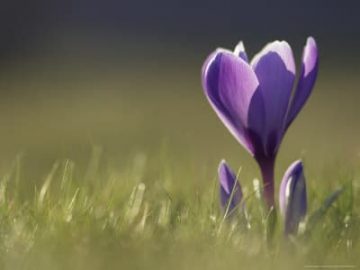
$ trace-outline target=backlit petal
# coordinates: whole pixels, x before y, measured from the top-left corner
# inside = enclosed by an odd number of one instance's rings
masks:
[[[231,52],[223,50],[218,50],[210,56],[203,66],[202,81],[205,94],[213,108],[221,120],[235,137],[249,152],[253,154],[253,148],[246,129],[248,125],[249,113],[249,109],[253,96],[259,85],[256,75],[249,65],[243,60],[235,55]]]
[[[259,81],[264,101],[266,120],[266,144],[265,151],[268,156],[274,155],[277,151],[284,133],[286,116],[288,109],[291,95],[295,78],[295,65],[291,47],[284,41],[276,41],[269,44],[258,54],[254,58],[251,63]]]
[[[317,46],[315,40],[311,37],[309,37],[303,51],[301,73],[299,79],[289,111],[287,119],[286,127],[290,127],[289,126],[303,107],[311,93],[315,83],[318,71],[318,53]]]

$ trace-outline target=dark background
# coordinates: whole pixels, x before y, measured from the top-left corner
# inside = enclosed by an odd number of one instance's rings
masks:
[[[54,54],[63,51],[70,52],[80,48],[92,51],[115,49],[125,43],[131,43],[144,54],[150,53],[146,49],[150,42],[173,52],[171,47],[191,50],[212,47],[216,44],[230,44],[242,39],[257,47],[271,39],[286,39],[292,41],[301,42],[309,35],[315,36],[321,42],[321,46],[337,55],[346,53],[359,47],[360,28],[359,1],[320,0],[316,1],[203,1],[117,1],[113,0],[97,1],[91,0],[65,1],[54,1],[42,0],[32,1],[6,0],[1,2],[0,15],[0,48],[2,57],[15,57],[20,55],[46,52]]]

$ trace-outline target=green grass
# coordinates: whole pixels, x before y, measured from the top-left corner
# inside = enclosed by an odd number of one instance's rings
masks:
[[[359,194],[359,190],[352,187],[352,180],[347,174],[339,176],[338,180],[345,188],[339,198],[313,226],[297,237],[286,240],[282,233],[282,219],[278,219],[276,231],[272,241],[267,240],[266,228],[266,216],[251,183],[244,185],[248,217],[237,214],[231,222],[224,219],[219,209],[217,194],[217,183],[213,178],[202,188],[191,189],[190,183],[182,187],[172,184],[171,165],[155,172],[148,167],[146,155],[136,155],[122,169],[108,168],[99,169],[100,156],[99,148],[95,148],[87,169],[82,172],[77,171],[76,164],[69,160],[56,162],[40,184],[35,186],[31,196],[25,199],[20,195],[19,188],[23,179],[17,179],[21,173],[21,164],[19,159],[14,165],[13,169],[3,176],[0,183],[0,251],[0,269],[169,269],[235,269],[245,267],[249,269],[267,268],[276,269],[302,269],[307,265],[357,265],[359,261],[359,207],[354,200]],[[311,189],[309,198],[310,212],[315,212],[329,194],[327,192]],[[176,179],[189,176],[184,173]]]

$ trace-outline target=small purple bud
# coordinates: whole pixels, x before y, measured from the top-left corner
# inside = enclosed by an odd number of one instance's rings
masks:
[[[296,234],[298,230],[298,225],[304,218],[306,214],[307,210],[307,199],[305,179],[303,172],[303,167],[302,162],[299,160],[291,164],[285,173],[281,183],[280,190],[279,198],[280,212],[284,218],[285,222],[285,235]]]
[[[222,160],[219,165],[218,171],[220,186],[220,201],[223,212],[227,215],[231,215],[235,209],[240,203],[243,195],[242,194],[241,187],[238,181],[237,181],[235,173],[231,169],[226,163],[225,160]]]

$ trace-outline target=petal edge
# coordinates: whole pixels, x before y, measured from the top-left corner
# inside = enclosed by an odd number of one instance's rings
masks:
[[[287,118],[286,123],[286,128],[288,128],[292,122],[296,117],[303,107],[308,99],[314,87],[318,72],[318,62],[319,62],[317,45],[315,41],[312,37],[308,37],[307,41],[303,51],[301,72],[297,86],[289,109]]]

